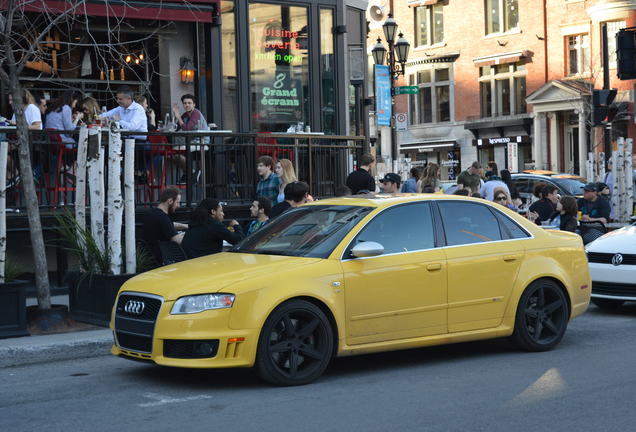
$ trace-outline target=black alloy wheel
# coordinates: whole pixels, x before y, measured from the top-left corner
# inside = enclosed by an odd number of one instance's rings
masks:
[[[614,310],[620,309],[623,304],[624,304],[624,300],[609,299],[603,298],[592,298],[591,301],[602,310]]]
[[[267,319],[260,335],[257,351],[256,368],[261,378],[273,384],[286,386],[307,384],[318,378],[324,371],[330,362],[333,351],[333,334],[329,321],[321,309],[309,302],[301,300],[293,300],[279,306]]]
[[[515,327],[512,337],[513,342],[522,349],[529,351],[543,351],[550,350],[559,343],[565,333],[569,318],[569,309],[567,300],[562,290],[554,281],[543,279],[534,282],[528,286],[521,297],[516,314]]]

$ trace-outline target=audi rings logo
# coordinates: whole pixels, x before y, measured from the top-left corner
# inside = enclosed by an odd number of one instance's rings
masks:
[[[124,311],[127,313],[137,315],[141,315],[143,312],[145,308],[145,303],[142,301],[128,300],[130,301],[127,301],[124,307]]]
[[[623,261],[623,256],[620,254],[615,254],[612,258],[612,260],[611,261],[614,266],[616,266],[620,265]]]

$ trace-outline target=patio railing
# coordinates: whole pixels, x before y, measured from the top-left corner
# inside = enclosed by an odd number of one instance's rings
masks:
[[[206,197],[239,204],[254,200],[257,181],[256,161],[259,156],[268,155],[276,159],[286,158],[292,162],[299,180],[307,182],[310,186],[310,193],[316,197],[333,196],[336,187],[344,183],[364,145],[365,137],[353,136],[334,136],[315,134],[270,134],[236,133],[221,131],[195,132],[151,132],[142,134],[147,138],[135,141],[135,197],[137,206],[150,206],[156,204],[162,189],[171,184],[183,189],[182,202],[189,207]],[[50,209],[75,205],[75,169],[78,131],[47,131],[31,131],[32,162],[39,202],[42,208]],[[8,172],[7,206],[16,209],[24,208],[24,203],[17,152],[14,145],[10,145],[10,165]],[[108,131],[103,131],[101,142],[108,156]],[[141,134],[121,131],[122,139]],[[63,133],[73,138],[73,142],[62,142]],[[8,141],[12,138],[10,130],[2,130],[0,134],[8,132]]]

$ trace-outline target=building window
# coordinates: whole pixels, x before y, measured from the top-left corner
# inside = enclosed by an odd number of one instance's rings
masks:
[[[525,64],[521,62],[491,66],[485,66],[480,68],[480,90],[481,112],[482,117],[488,117],[526,113],[526,75]]]
[[[568,52],[568,56],[567,60],[568,64],[568,75],[576,75],[590,72],[590,52],[589,35],[585,34],[581,34],[583,35],[567,36]]]
[[[444,39],[444,31],[443,8],[443,4],[435,4],[437,5],[425,6],[420,6],[415,8],[415,18],[416,46],[424,46],[442,43]]]
[[[518,0],[485,0],[486,32],[486,34],[505,32],[518,27],[519,16],[518,7]]]
[[[615,21],[611,22],[607,22],[608,46],[609,66],[612,70],[617,68],[616,40],[616,35],[620,29],[626,28],[627,26],[625,21]]]
[[[451,68],[447,65],[441,65],[431,69],[421,70],[408,76],[410,85],[419,87],[419,93],[414,95],[409,95],[409,105],[410,123],[415,124],[447,122],[452,120],[451,108],[452,88]]]

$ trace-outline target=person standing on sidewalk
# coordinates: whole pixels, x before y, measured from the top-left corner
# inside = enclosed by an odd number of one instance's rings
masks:
[[[401,188],[401,192],[406,193],[417,193],[417,182],[420,176],[420,172],[419,172],[418,168],[414,167],[410,171],[411,176],[405,181]]]
[[[376,188],[375,180],[370,173],[370,171],[373,167],[375,163],[375,157],[369,153],[364,153],[360,160],[360,165],[357,170],[349,174],[346,180],[346,185],[351,191],[353,195],[357,195],[360,191],[365,190],[369,192],[375,192]]]
[[[268,198],[272,202],[277,202],[278,192],[279,194],[280,178],[273,172],[274,166],[274,161],[272,157],[266,155],[258,157],[257,161],[257,172],[260,178],[256,188],[256,196]]]
[[[391,194],[395,194],[399,192],[400,188],[401,177],[395,173],[387,173],[384,177],[380,182],[384,185],[384,193]]]
[[[250,211],[251,215],[255,220],[251,222],[248,228],[247,235],[248,235],[256,231],[265,225],[269,221],[269,217],[271,209],[272,209],[271,202],[268,198],[263,197],[259,197],[253,201]]]
[[[479,174],[480,168],[481,170],[481,165],[478,161],[474,161],[468,169],[460,173],[457,179],[457,185],[461,184],[465,188],[470,188],[471,193],[475,193],[479,192],[481,184],[481,180]]]
[[[270,212],[270,220],[289,210],[297,207],[307,202],[309,195],[309,187],[307,183],[301,181],[297,181],[288,184],[285,188],[285,201],[273,206]]]
[[[187,225],[179,223],[173,223],[169,216],[174,213],[179,206],[181,198],[181,194],[180,189],[173,187],[168,187],[161,192],[159,206],[150,210],[144,215],[143,232],[143,238],[150,252],[155,259],[157,264],[161,265],[163,261],[161,251],[159,244],[160,241],[172,241],[180,245],[184,235],[177,233],[177,229],[188,229]]]

